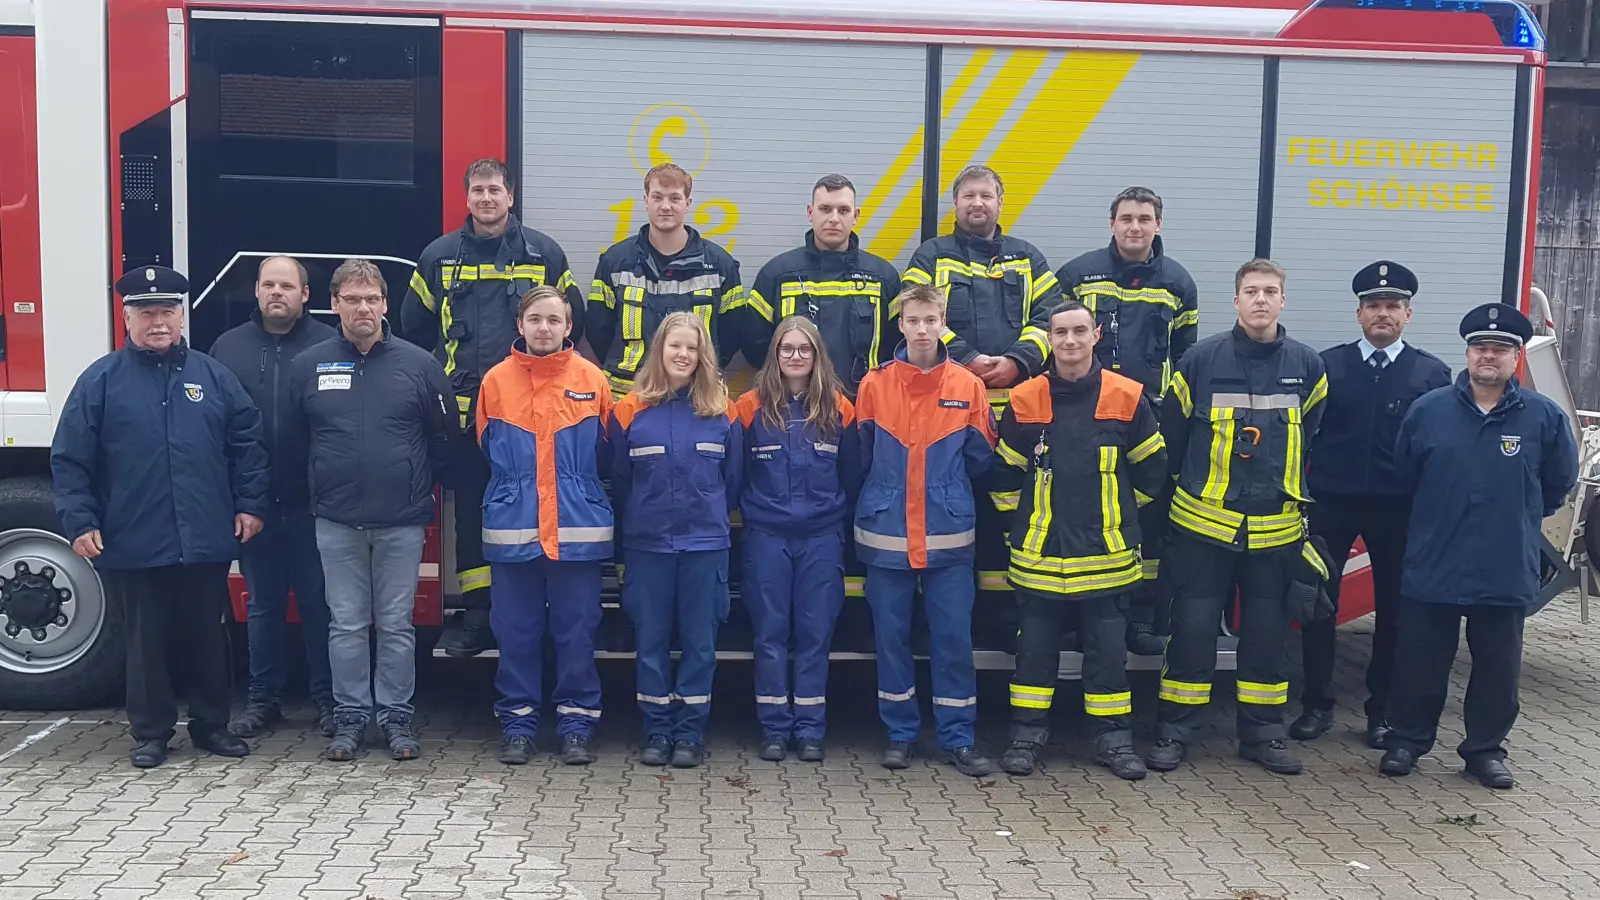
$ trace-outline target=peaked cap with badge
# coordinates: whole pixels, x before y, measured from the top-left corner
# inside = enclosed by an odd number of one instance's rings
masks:
[[[1410,269],[1400,264],[1386,260],[1380,260],[1361,269],[1352,279],[1352,289],[1359,302],[1381,299],[1401,299],[1409,301],[1418,291],[1418,279]]]
[[[1483,342],[1496,342],[1520,348],[1533,336],[1533,327],[1528,317],[1512,306],[1498,302],[1490,302],[1470,310],[1463,318],[1460,325],[1460,334],[1468,344]]]
[[[122,297],[125,306],[137,306],[161,304],[168,305],[182,304],[189,289],[189,283],[185,276],[175,270],[164,266],[153,265],[136,268],[128,271],[115,282],[115,292]]]

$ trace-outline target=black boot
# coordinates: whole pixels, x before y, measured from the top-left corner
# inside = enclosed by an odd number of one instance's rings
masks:
[[[1132,745],[1107,748],[1096,752],[1095,761],[1111,770],[1114,775],[1123,780],[1140,780],[1146,777],[1147,769],[1145,762],[1134,750]]]
[[[191,732],[191,743],[198,749],[205,750],[219,756],[234,758],[246,757],[250,751],[249,746],[242,738],[221,729],[210,732]]]
[[[1278,739],[1267,741],[1241,744],[1239,749],[1240,755],[1244,759],[1256,762],[1269,771],[1285,775],[1299,774],[1302,770],[1302,762],[1289,748],[1286,740]]]
[[[130,751],[130,763],[137,768],[153,768],[162,765],[166,762],[168,750],[166,740],[147,740],[138,742]]]
[[[1184,761],[1186,756],[1186,746],[1181,742],[1170,739],[1161,739],[1145,753],[1145,758],[1148,768],[1160,772],[1176,770]]]
[[[975,747],[968,746],[950,749],[945,752],[946,761],[962,774],[972,777],[983,777],[992,774],[995,768],[991,761],[976,751]]]
[[[1041,748],[1039,744],[1027,741],[1013,741],[1003,755],[1000,764],[1002,770],[1009,774],[1019,776],[1028,776],[1034,773],[1037,763],[1038,754]]]
[[[242,713],[227,725],[228,732],[239,737],[254,737],[266,731],[282,721],[282,713],[278,702],[262,698],[249,698]]]
[[[562,738],[562,747],[561,752],[563,764],[571,766],[592,764],[596,759],[590,736],[582,733],[569,733]]]
[[[469,608],[462,612],[457,623],[451,626],[441,638],[438,645],[450,656],[456,658],[470,658],[495,647],[487,608]]]
[[[1313,709],[1307,708],[1289,725],[1289,735],[1297,741],[1307,741],[1316,739],[1329,731],[1334,723],[1334,713],[1332,709]]]

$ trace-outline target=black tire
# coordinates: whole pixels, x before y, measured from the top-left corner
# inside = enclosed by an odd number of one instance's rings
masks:
[[[68,710],[88,708],[116,701],[125,677],[125,620],[121,606],[107,597],[99,633],[83,655],[70,664],[56,671],[32,673],[16,671],[0,659],[0,708],[19,710]],[[0,480],[0,537],[15,529],[35,529],[62,536],[63,531],[55,507],[50,480],[45,476],[29,475]]]

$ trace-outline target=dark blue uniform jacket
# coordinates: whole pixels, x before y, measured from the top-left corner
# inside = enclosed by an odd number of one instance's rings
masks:
[[[1554,402],[1511,381],[1501,402],[1486,415],[1475,404],[1466,372],[1453,385],[1434,390],[1416,401],[1403,421],[1395,450],[1396,473],[1416,490],[1402,577],[1402,595],[1406,600],[1434,603],[1527,606],[1536,602],[1539,588],[1541,521],[1562,505],[1577,479],[1577,447],[1566,416]]]
[[[233,519],[241,512],[263,517],[268,512],[270,471],[258,410],[233,373],[212,358],[181,343],[162,354],[129,345],[96,361],[79,377],[66,402],[52,443],[51,462],[57,510],[66,534],[72,539],[99,528],[105,551],[94,562],[103,569],[139,569],[181,564],[226,563],[238,554]]]

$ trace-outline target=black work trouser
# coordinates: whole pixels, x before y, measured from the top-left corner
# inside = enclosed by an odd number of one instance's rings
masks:
[[[1063,623],[1076,617],[1082,641],[1082,683],[1085,711],[1091,718],[1091,731],[1097,751],[1132,746],[1132,699],[1126,671],[1126,633],[1128,594],[1120,593],[1082,599],[1018,590],[1021,616],[1015,667],[1010,690],[1012,713],[1011,740],[1044,744],[1048,739],[1049,713],[1059,676]]]
[[[461,442],[456,474],[458,484],[454,500],[455,549],[455,569],[465,608],[487,610],[490,606],[490,567],[484,556],[482,540],[483,523],[482,504],[491,474],[489,463],[479,448],[475,422],[469,421],[464,433],[469,439]]]
[[[1459,640],[1461,618],[1465,617],[1471,667],[1464,705],[1465,738],[1457,750],[1462,759],[1506,757],[1504,742],[1519,714],[1518,692],[1525,611],[1521,606],[1439,604],[1408,601],[1401,603],[1398,640],[1405,649],[1398,659],[1387,711],[1392,729],[1387,747],[1407,749],[1420,756],[1433,748]]]
[[[1160,562],[1168,541],[1171,493],[1167,492],[1165,497],[1156,499],[1138,509],[1141,537],[1140,551],[1143,562],[1143,579],[1129,598],[1128,620],[1158,626],[1156,611],[1165,607],[1165,599],[1158,594],[1162,586],[1171,582],[1158,579]]]
[[[133,570],[100,570],[100,577],[113,601],[120,604],[126,618],[126,710],[135,741],[164,741],[172,737],[178,717],[176,694],[181,690],[187,701],[190,734],[205,735],[226,729],[231,697],[228,638],[225,626],[229,604],[227,563],[168,566]]]
[[[1327,498],[1311,505],[1310,520],[1312,532],[1323,538],[1337,568],[1326,590],[1337,609],[1341,592],[1342,568],[1358,535],[1364,540],[1371,564],[1375,610],[1375,626],[1372,653],[1365,677],[1368,695],[1364,710],[1369,720],[1383,720],[1394,666],[1401,574],[1411,507],[1410,497],[1359,495]],[[1304,678],[1301,701],[1306,710],[1328,710],[1335,706],[1333,682],[1336,657],[1337,616],[1302,624]]]
[[[1287,646],[1290,618],[1286,600],[1287,588],[1299,550],[1299,542],[1267,550],[1243,552],[1206,541],[1175,528],[1163,566],[1169,566],[1174,590],[1169,640],[1159,691],[1157,738],[1191,742],[1209,705],[1215,668],[1219,624],[1237,592],[1241,615],[1237,656],[1237,731],[1240,742],[1255,743],[1288,738],[1283,712],[1288,697]]]

